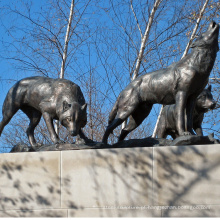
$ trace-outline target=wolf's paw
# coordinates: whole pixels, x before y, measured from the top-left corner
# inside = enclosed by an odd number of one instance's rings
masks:
[[[65,142],[61,140],[58,140],[58,142],[57,140],[55,144],[64,144]]]
[[[192,129],[188,129],[188,132],[192,135],[196,135],[194,131]]]
[[[76,144],[86,144],[86,141],[84,139],[77,137],[75,143]]]
[[[37,150],[38,149],[44,145],[40,143],[36,143],[34,144],[30,147],[29,152],[32,152]]]
[[[94,141],[88,138],[85,140],[87,144],[89,144],[96,143]]]
[[[36,148],[38,148],[42,146],[44,145],[41,143],[37,143],[33,146]]]
[[[183,131],[183,136],[188,136],[193,135],[188,131],[184,132]]]

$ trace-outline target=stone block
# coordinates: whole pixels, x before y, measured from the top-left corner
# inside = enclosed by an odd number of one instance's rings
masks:
[[[150,147],[103,149],[92,149],[42,152],[7,154],[0,154],[0,217],[162,217],[220,217],[220,164],[219,155],[220,145],[186,146]]]
[[[13,209],[28,210],[44,208],[60,208],[60,152],[46,152],[42,153],[27,153],[5,154],[1,154],[0,167],[0,210],[9,210]]]
[[[62,208],[77,209],[95,209],[91,211],[96,213],[101,211],[110,213],[109,208],[123,206],[144,206],[152,204],[152,148],[132,148],[130,149],[107,149],[93,150],[71,151],[65,151],[61,152],[62,181],[61,192]],[[116,213],[115,209],[110,212]]]
[[[216,205],[217,206],[211,205],[193,205],[195,206],[190,206],[186,207],[183,209],[162,210],[162,217],[220,217],[220,206]]]
[[[118,208],[114,207],[116,208],[98,208],[72,209],[68,210],[68,217],[112,217],[161,217],[161,210],[157,210],[143,209],[138,209],[139,207],[136,209],[133,208],[135,207],[122,207]]]
[[[154,181],[153,185],[154,189],[154,204],[157,205],[173,206],[174,205],[178,206],[183,205],[197,205],[201,204],[205,205],[210,204],[220,204],[220,162],[219,158],[220,150],[220,145],[199,145],[195,146],[181,146],[159,147],[154,148],[154,172],[153,170]]]
[[[59,217],[68,217],[68,210],[62,209],[43,209],[41,210],[10,210],[0,211],[0,217],[4,217],[5,218],[10,217],[8,218],[17,217],[50,217],[50,218],[54,217],[58,218]]]

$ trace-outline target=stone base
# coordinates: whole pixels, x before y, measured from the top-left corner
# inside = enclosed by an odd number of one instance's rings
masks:
[[[0,154],[0,217],[163,217],[220,217],[220,144],[206,145],[177,146],[157,147],[114,148],[104,149],[70,150],[63,151],[25,152],[13,154]]]
[[[74,150],[95,149],[100,149],[119,148],[123,148],[144,147],[167,146],[172,146],[193,145],[199,145],[216,144],[220,144],[220,141],[214,138],[214,134],[210,134],[209,136],[199,136],[195,135],[187,136],[181,136],[177,138],[174,140],[169,140],[161,138],[152,138],[150,137],[142,139],[133,139],[121,141],[112,145],[106,144],[103,143],[90,141],[90,143],[84,144],[66,144],[64,143],[60,144],[44,145],[34,150],[31,146],[28,146],[24,144],[20,144],[16,145],[12,148],[11,153],[22,152],[44,151],[55,151]]]

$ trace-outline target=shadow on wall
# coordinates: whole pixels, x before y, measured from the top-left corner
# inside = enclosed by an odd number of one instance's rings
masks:
[[[89,216],[111,217],[116,216],[121,217],[158,216],[198,216],[214,216],[220,213],[213,209],[198,209],[190,210],[190,207],[197,205],[216,205],[220,204],[220,165],[218,149],[219,145],[205,145],[201,146],[181,146],[146,148],[134,148],[114,149],[92,150],[81,150],[57,152],[2,154],[0,164],[1,168],[0,173],[0,216],[21,217],[33,216],[56,217],[65,217],[66,213],[61,210],[67,209],[71,210],[71,217]],[[148,204],[150,206],[181,206],[181,209],[166,209],[162,210],[147,209]],[[21,210],[16,212],[12,210]],[[59,177],[61,172],[62,178]]]
[[[109,149],[101,150],[93,150],[88,154],[83,154],[82,151],[63,153],[63,175],[68,179],[67,183],[63,185],[64,191],[64,203],[67,207],[71,207],[68,203],[74,198],[74,204],[98,212],[98,216],[106,217],[119,216],[130,216],[134,217],[145,216],[190,216],[213,216],[220,215],[220,212],[212,207],[208,210],[207,205],[216,205],[220,204],[220,178],[218,174],[220,171],[220,166],[218,145],[205,145],[201,146],[182,146],[143,148]],[[162,210],[146,208],[149,206],[165,206],[176,207],[176,209],[166,209]],[[70,165],[68,157],[73,159]],[[77,210],[75,210],[75,216],[77,216]],[[198,207],[197,205],[203,205]]]
[[[139,210],[125,209],[129,206],[141,206],[153,203],[152,202],[152,160],[153,162],[152,148],[128,148],[126,149],[108,149],[96,150],[74,151],[62,152],[62,174],[65,179],[69,181],[63,181],[62,194],[62,207],[71,208],[71,198],[78,207],[84,207],[84,211],[91,214],[102,217],[140,216]],[[76,209],[72,216],[77,216],[79,212]]]
[[[164,209],[162,214],[167,217],[174,216],[183,216],[195,216],[200,217],[220,215],[220,211],[214,210],[212,206],[211,209],[209,205],[216,205],[220,204],[220,179],[219,174],[220,170],[219,151],[219,145],[205,145],[201,146],[175,146],[167,148],[155,148],[155,157],[154,178],[155,204],[158,205],[170,206],[170,209]],[[178,210],[172,208],[172,206],[180,207]]]
[[[33,153],[19,153],[17,154],[2,154],[0,164],[1,169],[0,174],[0,216],[19,217],[23,217],[32,216],[34,211],[33,210],[45,209],[60,206],[60,184],[59,157],[53,153],[49,155],[48,154],[49,160],[46,155]],[[46,210],[42,210],[40,214],[39,210],[37,215],[41,216],[42,213],[46,217],[61,217],[59,212],[47,212]],[[19,211],[13,211],[11,210],[21,210]]]
[[[95,184],[96,193],[96,200],[103,205],[112,206],[116,207],[117,214],[118,217],[127,216],[137,217],[141,214],[139,209],[138,212],[132,208],[126,210],[129,206],[134,207],[140,207],[152,203],[152,159],[152,148],[140,148],[138,149],[131,149],[109,150],[107,154],[99,151],[96,152],[96,157],[94,157],[93,166],[93,176]],[[95,176],[101,176],[102,174],[109,172],[109,176],[107,173],[105,176],[106,182],[109,177],[110,181],[106,185],[108,186],[104,188],[103,187],[102,181],[99,181],[99,178],[95,179]],[[100,166],[99,160],[101,160],[104,165]],[[109,199],[111,195],[115,196],[110,200]],[[101,172],[102,169],[105,169],[105,172]],[[108,213],[102,213],[102,215],[106,215]],[[106,188],[108,189],[108,193],[106,193]],[[106,211],[110,212],[107,208]],[[105,210],[99,210],[103,212]]]

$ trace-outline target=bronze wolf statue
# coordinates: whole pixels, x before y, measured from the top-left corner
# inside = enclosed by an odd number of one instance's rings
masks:
[[[109,136],[117,126],[118,126],[129,117],[129,121],[125,128],[122,130],[118,140],[122,140],[133,130],[140,125],[149,114],[152,108],[153,104],[158,103],[168,105],[176,103],[176,107],[175,111],[176,117],[176,126],[179,136],[193,134],[192,125],[192,118],[195,102],[197,97],[203,90],[207,84],[209,76],[215,61],[217,52],[219,49],[218,45],[219,25],[212,20],[206,32],[205,32],[191,44],[192,52],[176,63],[174,63],[166,68],[140,76],[134,80],[120,93],[114,106],[109,115],[109,122],[102,141],[106,143]],[[185,119],[184,115],[185,109],[187,114],[187,130],[185,130]]]
[[[19,81],[10,89],[5,99],[2,110],[3,118],[0,124],[0,136],[4,128],[19,109],[23,111],[30,119],[30,123],[27,132],[28,138],[31,145],[34,149],[38,146],[34,137],[34,130],[40,121],[42,114],[46,123],[52,142],[56,144],[61,142],[55,131],[53,124],[53,119],[59,120],[64,127],[66,127],[72,136],[78,135],[85,140],[87,139],[81,129],[86,125],[87,121],[86,106],[87,108],[84,97],[79,86],[68,80],[62,79],[53,79],[45,77],[29,77],[31,78],[26,78]]]
[[[197,98],[193,115],[193,128],[197,135],[203,136],[202,126],[203,117],[204,119],[204,114],[210,110],[214,109],[216,105],[216,103],[213,98],[211,91],[211,84],[208,88],[203,90]],[[156,132],[156,136],[159,138],[165,138],[169,135],[171,135],[173,139],[179,137],[176,127],[175,106],[175,104],[171,105],[168,105],[164,107],[161,113],[161,116],[158,123],[158,128]]]

